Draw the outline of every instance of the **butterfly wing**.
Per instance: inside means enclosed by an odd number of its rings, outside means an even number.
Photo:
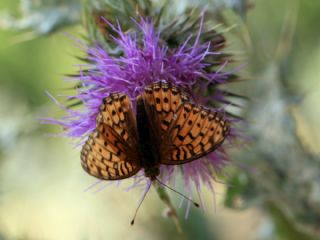
[[[104,180],[117,180],[127,178],[137,173],[140,169],[140,155],[138,151],[138,139],[135,120],[132,109],[131,102],[127,95],[119,93],[115,93],[103,100],[103,103],[100,107],[100,111],[97,117],[96,129],[90,134],[81,151],[81,163],[85,171],[91,175]]]
[[[161,144],[162,140],[168,129],[173,118],[175,113],[181,104],[189,100],[189,95],[174,86],[171,83],[164,81],[153,83],[153,84],[145,88],[142,94],[142,98],[148,115],[149,120],[149,124],[153,133],[153,140],[157,141],[158,144]]]
[[[189,102],[187,103],[183,103],[176,112],[176,116],[170,125],[165,138],[166,142],[163,143],[161,151],[163,154],[161,164],[181,164],[195,160],[204,156],[218,148],[223,143],[229,132],[229,125],[227,121],[223,119],[222,114],[210,110],[198,105]]]
[[[190,102],[188,95],[184,91],[179,89],[167,82],[163,81],[152,84],[147,87],[142,95],[149,120],[149,124],[153,133],[153,139],[159,147],[159,153],[161,156],[161,164],[181,164],[195,160],[215,150],[224,140],[228,134],[229,130],[228,124],[219,113],[213,113],[208,109]]]

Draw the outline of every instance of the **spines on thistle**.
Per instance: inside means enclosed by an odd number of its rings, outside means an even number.
[[[144,33],[138,23],[141,19],[152,22],[154,31],[161,33],[159,37],[159,44],[167,47],[169,54],[173,49],[177,49],[184,45],[187,48],[193,46],[198,46],[197,50],[201,52],[206,48],[206,53],[202,55],[201,64],[203,64],[203,69],[206,73],[217,76],[214,82],[210,81],[201,77],[198,78],[198,83],[203,82],[206,84],[200,84],[196,91],[202,91],[201,95],[214,95],[222,101],[208,101],[205,103],[217,108],[232,103],[228,98],[243,98],[227,90],[223,90],[219,89],[219,85],[226,84],[238,80],[237,75],[229,72],[224,72],[228,64],[233,62],[233,56],[223,51],[226,45],[226,39],[213,22],[205,11],[200,12],[198,8],[186,9],[182,14],[177,14],[168,1],[162,4],[146,0],[138,1],[133,0],[117,1],[103,0],[93,6],[87,8],[86,15],[86,23],[89,39],[89,44],[96,44],[97,42],[107,51],[109,55],[120,56],[124,53],[119,48],[119,44],[114,41],[114,37],[117,36],[117,29],[120,25],[122,33],[128,33],[133,32],[137,34],[136,39],[139,45]],[[235,118],[239,117],[230,112],[226,113]],[[204,88],[206,93],[203,94]]]

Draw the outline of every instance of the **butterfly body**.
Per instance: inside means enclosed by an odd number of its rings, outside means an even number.
[[[160,81],[145,87],[143,92],[136,98],[136,116],[129,98],[125,93],[113,93],[108,97],[104,99],[100,107],[96,123],[96,129],[90,134],[81,151],[81,163],[84,170],[94,177],[106,180],[118,180],[130,177],[144,169],[144,175],[154,181],[160,173],[160,165],[175,165],[184,164],[200,158],[217,149],[223,142],[229,133],[229,124],[222,114],[200,105],[194,103],[185,92],[166,81]]]
[[[141,157],[140,162],[141,168],[143,168],[146,177],[148,177],[152,180],[161,173],[159,169],[160,162],[159,155],[159,150],[156,145],[152,143],[152,134],[149,127],[149,121],[145,106],[142,98],[138,98],[137,101],[137,118],[136,116],[138,135],[139,136],[140,154]]]

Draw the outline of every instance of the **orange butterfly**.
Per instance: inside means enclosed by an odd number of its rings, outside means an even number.
[[[85,171],[96,178],[107,180],[118,180],[127,178],[136,174],[139,170],[144,169],[145,176],[153,181],[160,173],[159,164],[170,165],[183,164],[200,158],[215,150],[222,144],[229,132],[229,124],[220,113],[212,111],[204,107],[191,102],[188,94],[166,81],[160,81],[145,87],[143,93],[137,97],[137,113],[135,118],[130,98],[122,93],[114,93],[104,99],[97,117],[96,128],[89,136],[81,151],[81,163]]]

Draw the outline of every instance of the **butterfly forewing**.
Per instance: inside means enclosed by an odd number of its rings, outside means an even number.
[[[129,135],[136,135],[132,138],[129,139],[130,143],[137,140],[136,126],[135,119],[132,109],[131,102],[127,95],[120,93],[112,93],[109,98],[104,98],[103,103],[100,107],[100,113],[97,118],[97,122],[103,122],[108,125],[112,128],[121,136],[122,136],[125,141],[128,141]]]
[[[103,103],[100,107],[100,112],[97,117],[96,129],[88,138],[82,149],[81,155],[82,165],[85,170],[90,174],[98,178],[108,180],[115,180],[127,178],[137,173],[140,169],[140,157],[138,149],[136,124],[129,98],[125,94],[115,93],[109,97],[104,99]]]
[[[189,100],[189,96],[185,92],[180,90],[174,86],[170,83],[165,81],[160,81],[146,87],[142,95],[148,115],[151,127],[152,127],[158,130],[156,134],[160,134],[159,138],[161,138],[165,133],[167,131],[176,111],[180,105],[184,102]]]

